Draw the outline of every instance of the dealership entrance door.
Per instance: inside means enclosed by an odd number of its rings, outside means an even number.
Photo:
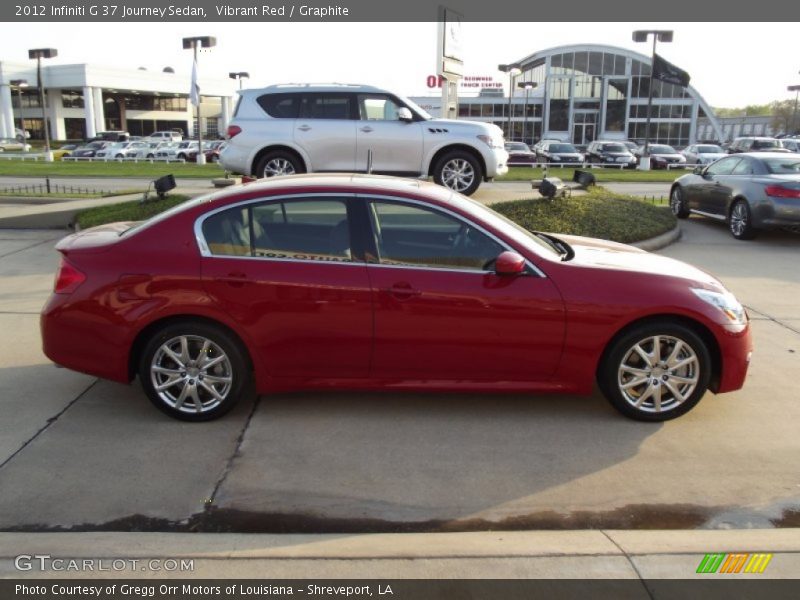
[[[573,130],[572,135],[572,142],[576,145],[587,145],[596,139],[598,115],[599,111],[588,110],[590,111],[577,110],[574,114]]]

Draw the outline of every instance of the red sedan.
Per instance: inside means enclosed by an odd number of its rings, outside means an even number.
[[[384,177],[299,175],[243,185],[186,202],[148,221],[102,226],[66,237],[56,245],[63,256],[52,294],[41,315],[44,351],[51,360],[66,367],[124,383],[138,376],[151,401],[166,414],[185,420],[208,420],[226,413],[254,384],[257,392],[321,388],[532,392],[590,394],[596,380],[606,397],[621,413],[639,420],[660,421],[683,415],[710,389],[720,394],[743,386],[752,349],[748,317],[740,304],[715,278],[687,264],[612,242],[529,232],[474,201],[433,184]]]

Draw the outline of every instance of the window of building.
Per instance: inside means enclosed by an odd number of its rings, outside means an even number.
[[[64,122],[66,139],[71,140],[82,140],[86,138],[86,123],[84,118],[64,118]]]
[[[84,108],[84,100],[83,95],[81,92],[70,90],[62,90],[61,94],[62,98],[62,104],[63,108],[75,108],[80,109]]]
[[[548,130],[552,131],[567,131],[569,123],[569,101],[553,99],[550,102]]]

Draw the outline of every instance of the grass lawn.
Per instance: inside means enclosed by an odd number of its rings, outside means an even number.
[[[593,187],[588,194],[551,200],[541,199],[521,200],[495,204],[491,208],[530,230],[579,235],[629,243],[650,238],[673,229],[678,222],[667,205],[656,205],[636,197],[614,194],[600,187]]]
[[[189,199],[186,195],[169,195],[163,199],[158,199],[142,203],[138,200],[88,209],[77,214],[76,221],[80,228],[84,229],[108,223],[127,221],[141,221],[149,218]]]
[[[672,182],[679,177],[691,171],[681,169],[641,171],[632,169],[607,169],[598,168],[594,169],[586,169],[594,175],[598,183],[607,182]],[[532,179],[542,179],[542,168],[518,167],[511,167],[508,174],[496,178],[495,181],[528,181]],[[571,181],[575,168],[548,168],[548,176],[557,177],[565,181]]]
[[[142,162],[138,163],[126,162],[54,162],[10,161],[2,160],[0,164],[0,176],[13,176],[62,177],[66,176],[93,177],[117,177],[121,178],[132,177],[140,177],[152,180],[167,174],[172,174],[177,178],[209,178],[221,177],[225,171],[217,164],[198,165],[193,163],[154,163]]]
[[[667,205],[656,205],[638,198],[613,194],[600,187],[595,187],[586,195],[551,200],[531,199],[494,204],[492,208],[528,229],[594,237],[627,243],[643,240],[673,229],[676,225],[676,219]],[[77,215],[77,222],[82,229],[110,222],[143,220],[170,208],[189,198],[181,195],[169,195],[165,199],[144,203],[134,201],[88,209]]]

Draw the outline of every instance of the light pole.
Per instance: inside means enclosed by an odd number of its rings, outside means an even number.
[[[798,110],[798,96],[800,96],[800,85],[795,85],[789,86],[787,88],[788,91],[795,91],[796,95],[794,107],[791,121],[792,125],[792,133],[797,133],[798,129],[796,123],[796,118]]]
[[[53,154],[50,148],[50,138],[46,113],[44,95],[41,72],[41,62],[42,58],[52,58],[58,55],[57,49],[52,48],[45,48],[41,49],[31,49],[28,51],[29,59],[37,59],[37,84],[39,93],[39,97],[42,113],[42,125],[44,134],[45,144],[44,160],[47,162],[53,162]]]
[[[650,133],[653,92],[653,86],[656,46],[657,40],[666,43],[672,42],[673,34],[673,30],[638,30],[633,32],[633,42],[647,42],[649,34],[653,34],[653,43],[649,85],[648,105],[646,125],[644,150],[638,167],[642,170],[650,170],[650,155],[649,151]]]
[[[509,95],[507,121],[507,139],[512,140],[511,120],[512,100],[514,89],[514,78],[522,72],[518,64],[500,64],[497,69],[502,72],[507,73],[509,77]]]
[[[250,77],[248,72],[229,72],[229,78],[233,79],[238,81],[240,91],[242,88],[242,79]]]
[[[205,164],[205,155],[203,151],[203,145],[201,121],[200,100],[200,91],[197,79],[197,58],[198,48],[210,48],[216,46],[216,38],[212,36],[201,36],[197,37],[188,37],[182,39],[183,49],[193,49],[193,64],[190,99],[195,106],[197,118],[197,133],[199,145],[196,160],[197,164]]]
[[[22,135],[23,152],[25,152],[26,144],[24,121],[22,113],[22,88],[28,87],[28,82],[24,79],[14,79],[9,82],[12,87],[16,87],[17,91],[21,135]]]
[[[527,143],[526,140],[526,135],[528,115],[527,111],[529,94],[530,90],[536,88],[538,84],[534,82],[526,81],[518,82],[518,87],[525,90],[525,98],[523,116],[523,130],[522,134],[523,142]]]

